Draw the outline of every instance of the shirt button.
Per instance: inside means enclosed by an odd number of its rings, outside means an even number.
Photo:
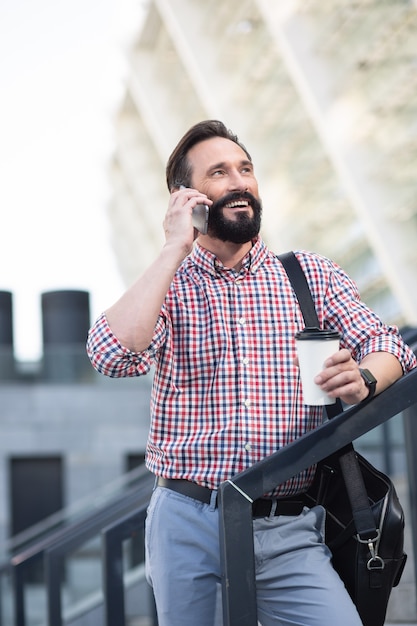
[[[240,318],[239,318],[238,322],[242,327],[245,323],[245,319],[246,318],[242,317]]]
[[[243,402],[244,406],[248,408],[251,406],[251,401],[249,399],[245,399]]]
[[[246,451],[250,451],[252,448],[250,443],[246,443],[244,446],[244,448]]]
[[[242,359],[242,363],[245,365],[248,365],[249,363],[249,358],[246,357]]]
[[[239,277],[235,279],[235,284],[239,286],[242,283],[243,279],[242,277]]]

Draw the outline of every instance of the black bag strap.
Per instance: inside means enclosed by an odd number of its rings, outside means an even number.
[[[304,272],[295,254],[291,251],[277,256],[286,272],[297,297],[298,302],[303,316],[306,327],[315,327],[320,328],[320,324],[310,289]],[[335,404],[330,405],[326,405],[326,411],[329,419],[341,413],[343,410],[342,403],[338,397]]]
[[[370,544],[378,538],[378,533],[360,468],[353,445],[350,444],[340,451],[339,460],[352,510],[355,526],[360,540]],[[310,289],[304,272],[297,258],[293,252],[288,252],[278,256],[289,278],[298,300],[304,320],[306,326],[319,328],[320,325]],[[326,406],[326,411],[329,419],[341,413],[343,409],[342,402],[338,398],[335,404]]]

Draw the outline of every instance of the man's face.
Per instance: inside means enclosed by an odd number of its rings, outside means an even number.
[[[244,151],[233,141],[219,137],[215,137],[196,144],[188,153],[188,158],[192,168],[192,186],[207,195],[213,202],[209,215],[208,234],[212,237],[225,241],[236,243],[245,243],[251,240],[259,233],[262,209],[258,193],[258,187],[251,162]]]

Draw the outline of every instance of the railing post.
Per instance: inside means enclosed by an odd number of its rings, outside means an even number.
[[[417,369],[404,376],[391,387],[370,401],[356,405],[294,441],[273,454],[233,477],[233,481],[222,483],[219,488],[220,546],[223,571],[223,598],[225,626],[256,626],[256,590],[250,501],[261,497],[300,472],[347,445],[368,431],[385,422],[399,413],[417,405]]]
[[[62,580],[63,558],[60,549],[56,549],[52,548],[45,553],[44,561],[45,563],[45,579],[47,595],[48,626],[63,626],[62,616],[61,589]]]
[[[221,484],[219,491],[219,524],[222,571],[223,618],[225,626],[257,626],[257,609],[255,579],[254,548],[252,521],[252,502],[245,494],[237,490],[231,482]],[[245,551],[245,558],[242,562],[242,551]]]
[[[414,570],[416,593],[417,595],[417,460],[415,456],[415,451],[417,447],[417,403],[403,411],[403,420],[405,444],[406,455],[410,513],[411,525],[411,533],[413,549]],[[417,356],[417,328],[409,328],[403,335],[405,340]]]
[[[102,531],[102,539],[103,555],[102,559],[103,573],[103,589],[105,613],[105,626],[118,626],[125,623],[125,609],[124,594],[123,571],[122,538],[121,540],[118,526],[113,526]]]
[[[123,576],[123,541],[134,536],[138,531],[142,532],[146,515],[147,505],[147,500],[134,511],[106,527],[102,529],[102,554],[103,590],[105,610],[105,626],[119,626],[125,623],[125,592]],[[154,601],[152,592],[150,607],[152,623],[157,625]]]
[[[13,593],[14,615],[14,622],[15,626],[26,626],[25,617],[24,594],[24,565],[17,564],[12,567]]]
[[[403,412],[403,417],[407,465],[408,471],[407,475],[408,479],[410,515],[412,534],[411,532],[413,548],[414,568],[416,591],[417,594],[417,460],[415,454],[417,447],[417,404]]]

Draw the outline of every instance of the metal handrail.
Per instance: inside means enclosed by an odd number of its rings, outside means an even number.
[[[257,615],[251,502],[292,477],[403,411],[417,404],[417,368],[400,379],[393,385],[370,401],[352,407],[263,460],[220,485],[219,489],[220,545],[222,565],[223,611],[225,626],[257,626]]]
[[[137,508],[137,504],[144,497],[149,499],[154,483],[154,476],[144,468],[140,484],[118,494],[117,498],[99,509],[87,514],[81,519],[55,531],[11,558],[8,566],[13,578],[13,598],[15,618],[15,626],[26,626],[26,621],[24,595],[25,575],[26,570],[31,563],[37,559],[44,558],[46,573],[46,580],[48,615],[48,625],[53,626],[62,626],[61,605],[62,562],[66,555],[71,553],[95,536],[99,536],[103,528]]]
[[[251,502],[294,475],[401,412],[414,406],[417,402],[417,369],[395,383],[392,387],[369,402],[353,407],[269,457],[222,484],[219,490],[220,536],[223,573],[224,625],[253,626],[257,625],[252,530]],[[7,565],[14,578],[15,626],[25,626],[24,591],[24,574],[28,565],[35,559],[43,557],[46,566],[49,626],[58,626],[62,624],[60,595],[62,580],[62,566],[66,556],[94,536],[98,536],[103,529],[104,543],[115,540],[115,550],[119,551],[118,545],[132,529],[132,524],[142,523],[144,516],[144,506],[150,496],[154,482],[154,476],[144,469],[144,478],[140,486],[124,491],[110,503],[77,521],[63,527],[14,556]],[[108,554],[102,562],[109,575],[109,567],[116,567],[120,559],[111,564],[112,557]],[[105,589],[111,589],[110,578],[105,584]],[[117,567],[119,577],[121,568]]]
[[[138,508],[102,530],[103,558],[103,590],[105,609],[105,626],[118,626],[125,623],[125,604],[123,578],[123,562],[122,545],[124,541],[143,528],[149,499],[149,497],[138,504]],[[152,623],[157,625],[156,611],[152,589],[149,587],[150,602],[152,609]]]
[[[103,508],[104,504],[120,496],[122,490],[127,489],[137,484],[141,479],[145,472],[144,466],[142,465],[118,477],[96,491],[93,497],[90,494],[78,500],[74,503],[52,514],[33,525],[10,538],[2,544],[0,544],[0,555],[8,555],[15,554],[23,551],[24,547],[39,542],[41,538],[50,534],[53,530],[68,524],[82,518],[87,514],[89,515],[93,509],[97,510]],[[9,563],[9,557],[0,562],[0,572],[3,568],[7,568]]]

